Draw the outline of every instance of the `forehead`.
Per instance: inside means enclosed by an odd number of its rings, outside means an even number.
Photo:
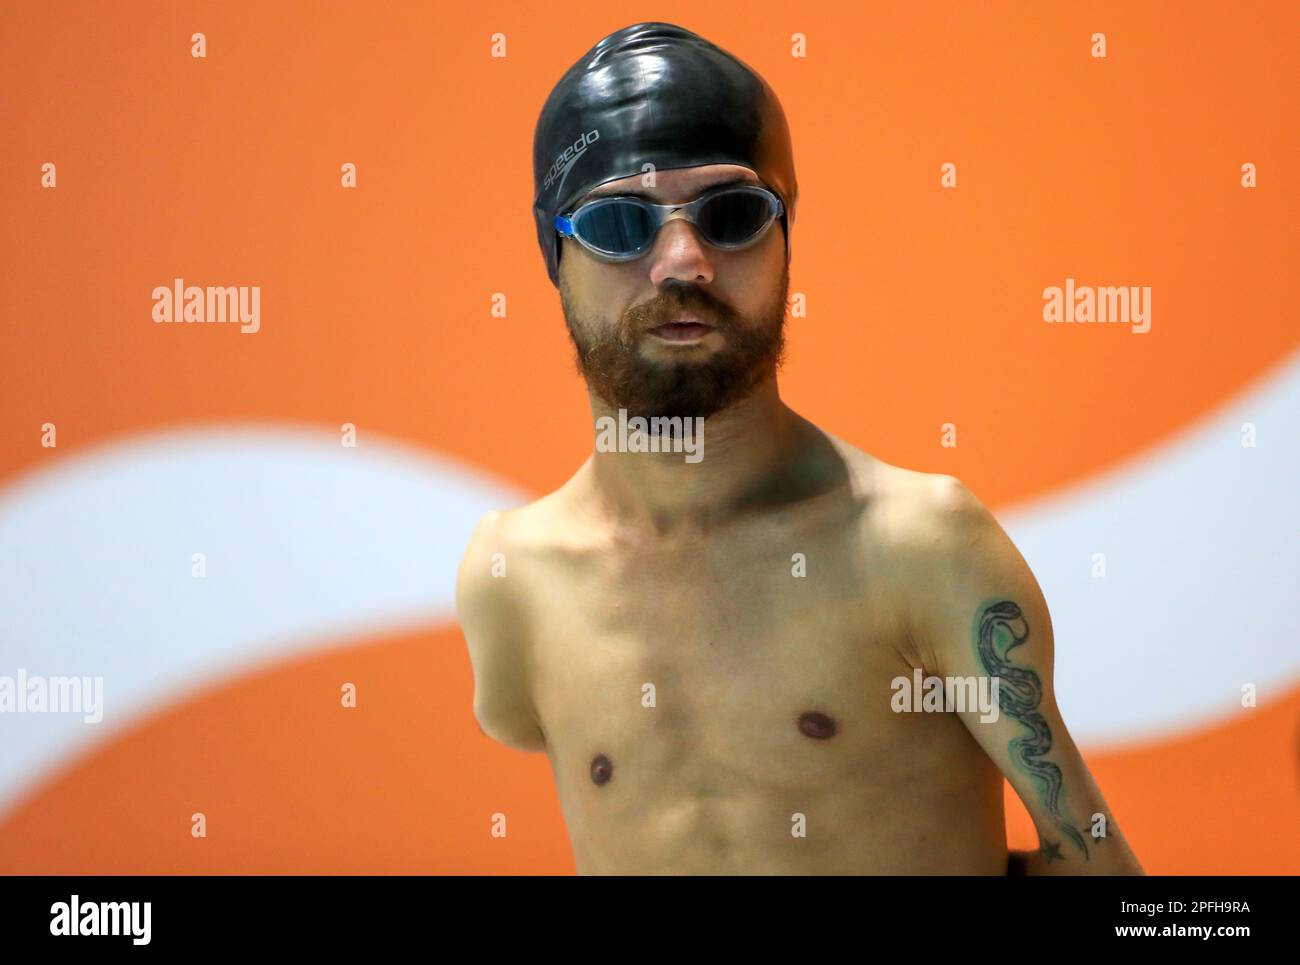
[[[756,174],[750,169],[735,164],[712,164],[699,166],[655,171],[653,187],[648,182],[648,174],[638,174],[602,184],[579,199],[578,204],[601,197],[633,194],[664,203],[674,203],[690,199],[703,190],[718,184],[738,181],[746,183],[762,184]]]

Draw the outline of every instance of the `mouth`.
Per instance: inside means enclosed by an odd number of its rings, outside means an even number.
[[[662,340],[680,342],[696,341],[713,331],[713,326],[706,324],[693,315],[683,315],[678,319],[653,329],[649,332]]]

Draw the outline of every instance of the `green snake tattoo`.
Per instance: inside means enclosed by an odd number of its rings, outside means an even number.
[[[1045,758],[1052,746],[1052,735],[1046,720],[1038,709],[1044,696],[1040,677],[1030,669],[1014,665],[1010,660],[1010,651],[1028,641],[1029,629],[1019,606],[1014,602],[1003,600],[982,604],[974,631],[976,652],[986,673],[999,679],[998,687],[1000,711],[1026,727],[1030,734],[1014,738],[1008,745],[1009,754],[1018,767],[1033,779],[1043,804],[1053,818],[1060,833],[1069,839],[1089,858],[1087,845],[1083,837],[1062,812],[1063,777],[1059,767]],[[1063,860],[1059,842],[1047,841],[1040,836],[1040,851],[1048,861]]]

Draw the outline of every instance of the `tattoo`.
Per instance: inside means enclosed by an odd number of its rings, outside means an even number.
[[[1063,779],[1059,766],[1045,759],[1052,746],[1052,736],[1048,724],[1038,709],[1043,697],[1042,681],[1032,670],[1014,665],[1010,659],[1010,651],[1028,641],[1029,629],[1018,605],[1010,601],[994,601],[983,606],[975,628],[976,652],[986,673],[999,678],[999,702],[1001,711],[1028,729],[1030,735],[1014,738],[1007,747],[1013,762],[1033,779],[1043,805],[1053,817],[1058,831],[1070,840],[1089,858],[1088,848],[1083,837],[1062,812]],[[1048,861],[1064,860],[1059,850],[1059,842],[1050,842],[1040,836],[1040,850]]]
[[[1113,833],[1119,830],[1118,825],[1108,818],[1105,825],[1105,832],[1099,835],[1095,833],[1095,825],[1089,824],[1079,829],[1085,838],[1090,838],[1096,846],[1111,837]]]
[[[1040,850],[1049,864],[1053,860],[1064,860],[1060,852],[1060,842],[1050,842],[1040,837]]]

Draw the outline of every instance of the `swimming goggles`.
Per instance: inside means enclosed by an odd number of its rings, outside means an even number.
[[[684,219],[694,225],[708,243],[720,249],[738,250],[757,242],[783,210],[782,202],[774,193],[759,185],[728,185],[707,191],[693,201],[683,204],[657,204],[638,197],[624,196],[602,197],[582,205],[568,214],[556,216],[555,227],[561,236],[574,239],[598,257],[613,261],[629,261],[641,257],[649,250],[660,228],[677,212],[684,212]]]

